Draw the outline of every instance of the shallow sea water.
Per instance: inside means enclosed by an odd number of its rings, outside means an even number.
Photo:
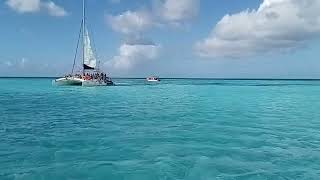
[[[143,79],[114,79],[118,86],[110,87],[57,87],[51,85],[51,79],[23,78],[1,78],[0,85],[0,180],[7,180],[208,180],[219,179],[223,180],[244,179],[260,180],[269,179],[320,179],[320,81],[249,80],[164,79],[161,83],[152,85],[145,83]]]

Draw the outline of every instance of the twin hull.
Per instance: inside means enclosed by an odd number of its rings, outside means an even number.
[[[72,77],[66,77],[64,78],[60,78],[52,81],[54,85],[63,86],[109,86],[114,84],[111,82],[105,82],[97,80],[86,80],[78,78]]]

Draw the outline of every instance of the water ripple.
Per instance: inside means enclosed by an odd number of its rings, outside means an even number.
[[[0,87],[0,170],[0,180],[62,179],[92,180],[96,179],[125,180],[162,179],[170,180],[253,179],[317,179],[320,175],[320,133],[320,120],[319,81],[221,80],[212,80],[164,79],[160,84],[154,85],[147,84],[141,79],[115,79],[118,86],[105,88],[53,87],[49,79],[0,79],[1,83],[6,85]]]

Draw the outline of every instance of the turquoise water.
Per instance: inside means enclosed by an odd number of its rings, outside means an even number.
[[[77,87],[51,87],[51,79],[8,79],[2,78],[0,84],[0,180],[148,180],[179,180],[250,179],[254,180],[265,179],[320,179],[320,81],[217,80],[165,79],[158,85],[149,85],[138,79],[115,79],[118,86],[89,88]]]

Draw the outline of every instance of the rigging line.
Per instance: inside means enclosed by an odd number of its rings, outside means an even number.
[[[85,72],[84,62],[85,60],[85,41],[84,37],[85,39],[86,27],[86,2],[87,1],[83,0],[83,12],[82,27],[82,65],[83,69],[82,70],[82,74],[86,73]]]
[[[82,20],[80,30],[78,37],[77,45],[75,54],[73,63],[72,72],[71,74],[73,74],[75,65],[76,63],[77,56],[80,42],[81,36],[83,29],[82,31],[83,27],[82,29],[83,22]]]

